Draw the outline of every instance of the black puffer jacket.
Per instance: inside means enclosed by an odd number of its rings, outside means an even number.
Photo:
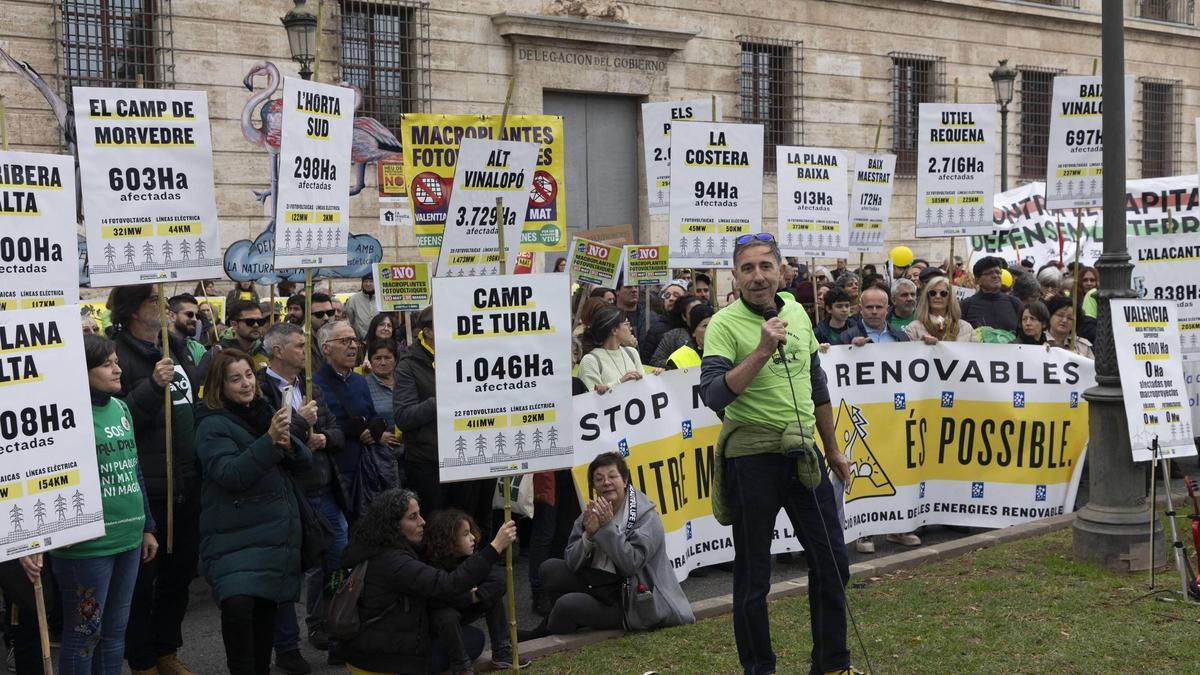
[[[403,433],[406,461],[410,463],[415,462],[437,465],[438,459],[437,419],[434,362],[433,355],[419,343],[415,342],[402,353],[394,374],[393,399],[395,423]]]
[[[350,567],[369,559],[364,586],[358,607],[360,621],[366,622],[383,614],[383,618],[368,626],[355,638],[342,644],[347,663],[366,671],[424,675],[431,670],[431,631],[427,605],[432,600],[450,602],[488,579],[499,556],[491,545],[485,546],[456,569],[449,572],[422,562],[415,551],[407,546],[383,549],[364,546],[352,539],[343,556],[342,566]]]
[[[152,375],[155,364],[162,358],[160,347],[135,338],[126,330],[115,335],[116,352],[121,370],[122,389],[119,396],[129,407],[132,414],[139,461],[143,474],[146,489],[151,503],[165,503],[167,493],[166,448],[164,426],[164,389],[153,382]],[[171,333],[169,337],[171,356],[176,365],[175,379],[172,385],[172,427],[175,497],[177,502],[197,499],[199,495],[199,479],[194,448],[194,402],[201,383],[195,363],[183,337]]]
[[[344,447],[344,434],[326,403],[322,389],[314,384],[312,392],[318,407],[317,419],[313,432],[326,435],[326,444],[324,448],[314,451],[312,461],[291,471],[293,479],[307,497],[317,497],[325,493],[331,494],[340,508],[346,513],[348,503],[333,456]],[[264,397],[275,411],[281,406],[281,393],[274,381],[263,368],[257,372],[257,382]],[[310,424],[297,413],[293,412],[291,423],[291,434],[301,439],[309,439]],[[299,376],[302,383],[305,379],[303,372]]]

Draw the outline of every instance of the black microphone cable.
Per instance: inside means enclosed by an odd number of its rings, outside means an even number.
[[[864,656],[868,673],[874,672],[866,647],[849,602],[847,580],[843,578],[835,557],[830,535],[814,490],[809,490],[820,520],[827,546],[834,560],[834,566],[842,591],[847,614],[856,637]],[[781,341],[776,347],[784,367],[793,403],[793,408],[798,426],[802,429],[804,425],[800,418],[798,402],[783,344]],[[778,317],[778,311],[774,306],[769,306],[761,313],[765,321]],[[811,557],[815,567],[819,556],[814,553]]]

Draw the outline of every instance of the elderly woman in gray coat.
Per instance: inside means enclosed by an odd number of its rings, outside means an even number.
[[[630,485],[630,474],[624,458],[619,453],[604,453],[592,461],[588,471],[597,499],[588,503],[572,528],[564,559],[549,559],[539,568],[544,587],[554,604],[546,621],[525,638],[548,633],[561,634],[573,632],[579,628],[643,630],[695,622],[692,609],[675,576],[665,550],[663,525],[654,505],[644,494]]]

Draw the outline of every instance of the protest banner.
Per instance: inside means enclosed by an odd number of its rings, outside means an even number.
[[[1177,310],[1174,302],[1157,300],[1112,299],[1111,303],[1113,332],[1133,458],[1134,462],[1156,460],[1151,445],[1157,441],[1158,457],[1171,458],[1197,455],[1181,356]]]
[[[848,212],[847,191],[847,154],[844,150],[788,146],[776,146],[778,240],[781,252],[785,256],[816,257],[844,257],[848,254],[847,225]]]
[[[672,263],[680,267],[731,268],[734,241],[741,234],[761,232],[762,217],[763,125],[702,122],[687,122],[672,125],[670,212],[668,239]]]
[[[624,277],[624,284],[631,286],[664,286],[671,281],[671,273],[669,262],[668,246],[662,245],[626,245],[624,249],[625,270]]]
[[[79,270],[77,258],[76,203],[76,181],[74,161],[72,156],[0,151],[0,216],[0,265],[0,311],[74,304],[79,302]]]
[[[380,312],[418,311],[430,304],[431,297],[429,264],[422,262],[412,263],[377,263],[372,266],[375,288],[375,309]]]
[[[1053,78],[1053,93],[1047,151],[1047,208],[1054,209],[1101,207],[1103,200],[1103,150],[1102,127],[1103,97],[1102,77],[1098,76],[1073,76],[1059,75]],[[1127,146],[1132,134],[1133,95],[1135,84],[1133,76],[1126,76],[1124,84],[1125,137]]]
[[[850,229],[848,235],[849,253],[882,253],[887,231],[894,184],[895,154],[856,153],[849,214]]]
[[[513,272],[526,211],[525,204],[529,184],[533,177],[538,149],[535,144],[481,139],[465,139],[460,148],[449,201],[450,220],[446,223],[435,272],[437,276],[478,276]],[[503,226],[507,269],[501,270],[498,231]],[[503,210],[498,214],[498,198],[503,204]]]
[[[669,214],[671,139],[672,123],[687,121],[721,121],[721,99],[716,98],[717,115],[713,119],[713,102],[705,99],[665,102],[644,103],[641,107],[648,206],[650,215]]]
[[[128,285],[149,282],[200,280],[222,275],[221,250],[215,198],[207,94],[202,91],[74,87],[74,109],[91,281],[93,287]]]
[[[576,237],[571,242],[567,271],[573,283],[585,283],[608,288],[616,288],[617,280],[621,275],[624,257],[623,248]]]
[[[911,343],[832,348],[820,358],[830,386],[836,435],[851,463],[852,476],[845,499],[845,540],[879,534],[909,532],[925,524],[1004,527],[1071,511],[1088,435],[1087,406],[1081,393],[1095,383],[1092,362],[1063,350],[1032,346],[941,343],[934,347]],[[647,494],[662,513],[668,554],[680,579],[692,569],[733,559],[730,530],[717,524],[711,514],[711,485],[720,421],[700,400],[698,368],[624,383],[605,395],[582,394],[574,398],[576,435],[575,480],[582,499],[592,496],[585,467],[598,453],[615,451],[626,455],[635,486]],[[777,516],[773,552],[800,550],[785,515]]]
[[[104,536],[105,531],[97,453],[98,445],[109,446],[95,435],[78,310],[74,304],[37,309],[20,309],[0,313],[0,403],[0,498],[3,502],[9,528],[0,537],[0,562]],[[109,439],[120,437],[132,444],[132,419],[123,413],[118,426],[104,430]],[[129,485],[128,480],[106,474],[104,490],[115,490]],[[135,466],[124,467],[126,476],[135,476]]]
[[[994,200],[997,112],[993,104],[920,103],[919,119],[915,236],[922,238],[991,233],[992,228],[989,206]]]
[[[409,191],[419,254],[423,257],[437,257],[448,212],[451,188],[461,142],[466,138],[496,139],[500,123],[500,115],[478,115],[406,114],[401,117],[401,138],[404,149],[404,179]],[[567,250],[566,228],[565,157],[562,117],[553,115],[508,115],[499,140],[534,143],[538,148],[536,169],[526,185],[528,198],[521,239],[521,249],[538,252],[559,252]]]
[[[442,483],[567,468],[572,465],[570,332],[569,281],[566,275],[550,273],[475,278],[438,277],[433,280],[434,322],[438,354],[435,366],[440,477]]]
[[[349,242],[351,149],[356,92],[349,88],[288,77],[284,82],[275,236],[275,267],[303,268],[334,267],[347,264]]]

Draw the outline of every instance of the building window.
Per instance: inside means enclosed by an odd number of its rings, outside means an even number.
[[[1136,6],[1137,16],[1141,18],[1184,24],[1192,24],[1194,9],[1194,0],[1136,0]]]
[[[171,4],[169,0],[61,0],[56,4],[55,28],[59,46],[59,75],[64,98],[70,102],[73,86],[108,87],[135,87],[140,74],[144,87],[172,87],[174,82],[173,40],[171,18]]]
[[[1144,77],[1140,79],[1142,98],[1142,145],[1141,158],[1142,166],[1141,177],[1147,178],[1177,175],[1180,171],[1182,151],[1182,134],[1181,111],[1182,81]]]
[[[1056,75],[1066,71],[1060,69],[1018,65],[1016,69],[1020,74],[1019,90],[1020,178],[1030,180],[1045,180],[1048,157],[1048,135],[1051,119],[1053,81]]]
[[[759,124],[764,126],[764,163],[766,172],[775,172],[775,147],[781,145],[798,145],[803,143],[802,124],[802,43],[793,41],[743,36],[737,36],[741,49],[739,72],[741,122]]]
[[[944,80],[945,58],[941,57],[892,52],[891,59],[893,153],[897,156],[896,173],[901,176],[915,176],[918,150],[919,114],[919,103],[944,101]]]
[[[343,0],[340,4],[340,59],[341,79],[358,87],[362,93],[362,105],[357,114],[374,118],[398,134],[401,114],[428,111],[431,87],[429,77],[430,51],[430,28],[427,2],[423,0],[381,0],[374,2]]]

